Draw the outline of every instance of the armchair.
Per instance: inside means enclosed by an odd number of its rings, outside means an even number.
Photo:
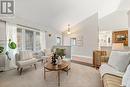
[[[28,66],[34,65],[36,70],[36,65],[37,59],[33,57],[33,55],[32,51],[20,51],[19,54],[17,52],[15,56],[16,60],[17,69],[20,73],[21,76],[23,69],[24,68]]]
[[[38,62],[45,63],[47,58],[50,56],[48,55],[47,55],[46,51],[42,52],[44,51],[41,51],[33,53],[34,58],[36,58]],[[51,53],[51,52],[50,51],[50,53]]]

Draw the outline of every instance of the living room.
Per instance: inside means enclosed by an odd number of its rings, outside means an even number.
[[[130,1],[128,0],[99,0],[101,1],[89,0],[59,0],[55,1],[47,0],[49,1],[41,0],[38,1],[34,0],[29,1],[25,0],[1,0],[0,3],[0,87],[37,87],[76,87],[130,87],[130,57],[129,59],[130,53],[129,44],[130,36],[130,5],[129,7]]]

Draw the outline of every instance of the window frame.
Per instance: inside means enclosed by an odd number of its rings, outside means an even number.
[[[17,28],[17,32],[19,28],[20,29],[22,30],[22,48],[21,46],[22,49],[17,48],[19,49],[17,50],[29,50],[27,49],[26,48],[26,39],[25,41],[26,37],[25,34],[26,36],[26,29],[28,31],[32,31],[33,33],[33,47],[32,51],[38,51],[36,48],[36,41],[35,40],[36,36],[36,32],[38,32],[40,34],[39,37],[40,49],[38,50],[41,50],[41,42],[40,41],[41,35],[40,31],[41,32],[40,30],[36,30],[26,27],[25,27],[18,25]],[[17,44],[18,42],[18,37],[17,39]]]

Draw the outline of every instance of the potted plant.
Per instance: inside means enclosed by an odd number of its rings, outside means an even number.
[[[0,54],[3,53],[4,49],[4,47],[0,46]]]
[[[11,57],[12,57],[13,52],[12,53],[10,49],[16,49],[16,45],[15,42],[12,42],[11,39],[9,39],[8,47],[10,48],[8,51],[3,46],[0,46],[0,61],[2,61],[2,68],[0,69],[0,71],[3,71],[9,68],[4,66],[9,66],[13,62],[11,61]],[[8,60],[5,59],[7,58]],[[10,66],[9,69],[10,69]],[[9,61],[8,60],[9,60]]]
[[[10,49],[16,49],[16,43],[11,41],[11,39],[9,39],[9,41],[8,45]]]
[[[65,57],[65,49],[57,48],[56,49],[56,54],[61,57],[62,60],[64,55]]]
[[[8,47],[11,49],[16,49],[16,47],[17,47],[15,42],[11,42],[13,41],[10,39],[9,40]],[[7,52],[4,54],[6,54],[8,59],[11,60],[11,58],[9,56],[10,52],[9,51],[5,51]]]

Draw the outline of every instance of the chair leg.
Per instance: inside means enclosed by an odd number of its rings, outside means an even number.
[[[41,62],[42,66],[44,64],[44,60],[42,58]]]
[[[17,71],[19,71],[19,67],[18,66]]]
[[[34,64],[35,69],[37,69],[36,64]]]
[[[20,68],[20,76],[22,74],[23,68]]]

